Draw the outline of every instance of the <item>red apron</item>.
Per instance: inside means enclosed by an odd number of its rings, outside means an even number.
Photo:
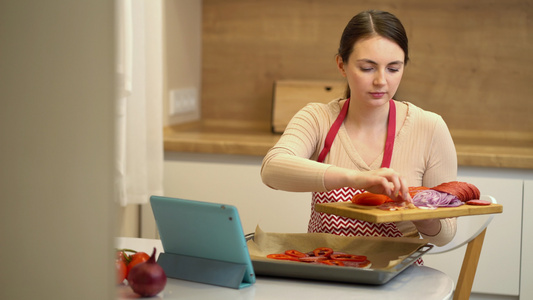
[[[374,223],[342,217],[331,214],[320,213],[315,211],[315,204],[324,203],[351,201],[352,197],[356,194],[364,192],[364,190],[357,190],[353,188],[347,187],[327,192],[312,192],[312,211],[310,221],[308,227],[308,232],[323,232],[346,236],[374,236],[397,237],[403,236],[394,223]],[[394,100],[389,101],[390,106],[389,111],[387,136],[383,160],[381,167],[390,167],[396,128],[396,113]],[[317,160],[322,163],[329,152],[334,139],[346,116],[348,109],[350,99],[347,99],[343,106],[339,115],[331,127],[326,137],[325,144]]]
[[[396,237],[402,237],[403,235],[397,227],[395,223],[375,223],[338,216],[330,214],[316,212],[314,208],[315,204],[322,203],[341,202],[350,201],[354,195],[365,191],[352,188],[346,187],[326,192],[312,192],[312,209],[311,216],[308,227],[308,232],[317,232],[328,233],[345,236],[373,236]],[[394,100],[389,101],[389,110],[387,136],[382,164],[381,167],[390,168],[396,130],[396,110]],[[329,152],[334,139],[346,116],[348,109],[350,99],[347,99],[340,112],[339,115],[331,127],[326,137],[325,144],[317,160],[322,163]],[[424,263],[420,258],[415,264],[421,265]]]

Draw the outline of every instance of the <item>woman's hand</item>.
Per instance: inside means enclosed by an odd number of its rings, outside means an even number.
[[[367,191],[378,194],[383,194],[388,196],[395,201],[412,201],[409,192],[408,187],[404,179],[400,175],[399,173],[389,168],[380,168],[380,169],[364,172],[356,172],[354,180],[354,185],[358,188],[364,189]]]
[[[388,168],[382,168],[375,170],[362,172],[335,167],[331,167],[326,172],[325,181],[326,187],[330,190],[345,187],[350,187],[358,189],[363,189],[371,193],[387,195],[392,199],[396,201],[412,201],[409,192],[407,184],[400,174],[392,169]]]

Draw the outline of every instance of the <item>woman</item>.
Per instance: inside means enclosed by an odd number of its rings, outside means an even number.
[[[408,40],[401,22],[391,13],[370,10],[360,13],[352,18],[343,32],[336,60],[337,67],[348,84],[346,95],[327,104],[311,103],[298,112],[291,121],[277,144],[268,152],[263,161],[261,172],[263,182],[272,188],[297,192],[312,192],[312,211],[309,223],[309,232],[325,232],[342,235],[375,235],[396,237],[405,236],[422,236],[435,245],[444,245],[452,239],[456,230],[455,218],[392,223],[376,224],[315,212],[314,204],[350,200],[354,194],[360,193],[364,190],[389,196],[395,200],[411,201],[407,187],[423,186],[432,187],[444,182],[456,180],[457,172],[457,159],[454,144],[446,124],[440,116],[423,110],[411,103],[392,100],[400,83],[408,57]]]

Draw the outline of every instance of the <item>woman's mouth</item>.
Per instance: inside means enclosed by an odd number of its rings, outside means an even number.
[[[383,97],[386,93],[384,92],[370,92],[370,94],[372,97],[373,98],[378,99]]]

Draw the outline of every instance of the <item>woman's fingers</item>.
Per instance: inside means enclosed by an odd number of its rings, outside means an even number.
[[[400,177],[401,185],[401,198],[405,201],[413,202],[409,192],[409,188],[403,177]]]
[[[390,176],[390,181],[391,181],[393,185],[392,195],[395,199],[396,198],[398,197],[400,193],[400,189],[402,188],[402,182],[401,178],[399,174],[393,171],[391,178]]]
[[[362,175],[367,178],[363,180],[366,183],[362,184],[362,188],[371,192],[375,193],[384,194],[390,197],[394,200],[403,200],[410,201],[411,199],[409,195],[408,187],[404,179],[397,172],[392,169],[388,168],[382,168],[377,170],[365,172],[367,176]]]
[[[401,182],[399,173],[398,173],[392,169],[388,168],[383,168],[376,170],[376,175],[380,176],[386,180],[385,187],[385,189],[389,197],[394,198],[398,197],[401,187]]]

